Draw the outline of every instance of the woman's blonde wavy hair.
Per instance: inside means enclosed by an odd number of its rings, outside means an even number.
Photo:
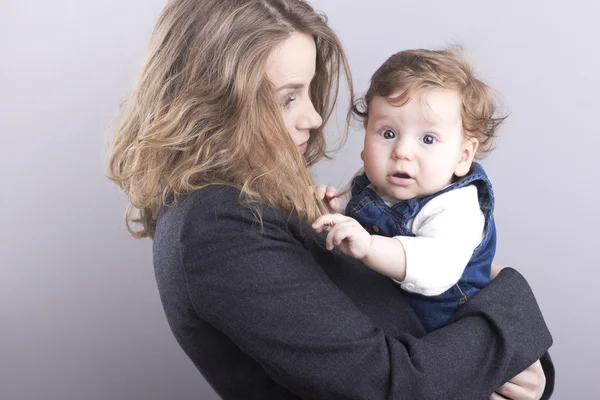
[[[211,184],[223,184],[239,188],[243,204],[264,204],[276,209],[288,211],[305,220],[313,220],[323,212],[323,205],[309,190],[313,183],[308,168],[324,156],[326,151],[323,127],[331,115],[337,99],[342,71],[346,78],[351,98],[352,86],[348,63],[339,39],[328,26],[326,19],[303,0],[170,0],[162,12],[152,35],[148,53],[134,88],[122,105],[117,126],[108,153],[108,177],[123,189],[130,202],[126,216],[126,226],[134,237],[153,237],[160,208],[175,198]],[[314,38],[317,50],[316,73],[309,92],[315,108],[323,118],[323,126],[312,130],[305,155],[299,153],[282,119],[282,109],[274,87],[266,78],[265,65],[271,51],[296,32],[309,34]]]

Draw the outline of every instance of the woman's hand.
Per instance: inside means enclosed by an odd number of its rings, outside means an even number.
[[[337,190],[334,186],[322,185],[315,185],[313,188],[316,197],[320,200],[324,200],[332,212],[339,212],[339,200],[336,198]]]
[[[536,400],[540,399],[544,391],[546,383],[546,379],[540,361],[538,360],[528,368],[500,387],[491,395],[490,400],[500,400],[507,398],[514,400]],[[491,279],[494,279],[504,267],[492,264],[491,269]],[[504,397],[500,396],[501,393]]]
[[[507,398],[514,400],[539,400],[543,394],[546,383],[546,379],[540,361],[538,360],[528,368],[500,387],[490,396],[490,400],[500,400]],[[501,393],[504,397],[500,396]]]
[[[504,267],[499,266],[495,264],[492,264],[491,267],[491,273],[490,277],[491,279],[495,279],[495,278]]]
[[[371,236],[355,219],[339,214],[327,214],[318,218],[312,225],[316,232],[320,232],[329,226],[330,228],[326,238],[326,248],[331,251],[335,246],[343,253],[354,258],[359,259],[365,258],[371,245]]]

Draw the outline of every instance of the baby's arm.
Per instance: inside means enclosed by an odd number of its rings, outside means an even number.
[[[363,260],[364,264],[375,271],[398,281],[404,281],[406,273],[406,255],[403,243],[393,238],[377,235],[372,235],[370,248]]]
[[[369,234],[357,221],[352,218],[337,214],[324,215],[315,221],[313,228],[319,232],[327,226],[331,226],[326,242],[327,249],[336,247],[345,254],[361,260],[370,268],[400,282],[406,290],[427,295],[434,295],[442,293],[458,281],[474,250],[481,240],[484,227],[484,218],[479,208],[476,187],[470,186],[465,188],[450,191],[431,200],[416,217],[413,224],[413,231],[417,237],[399,236],[392,238]]]
[[[326,248],[330,250],[336,247],[342,252],[354,258],[362,260],[368,267],[382,274],[397,280],[404,280],[406,268],[406,261],[404,248],[401,242],[393,238],[369,234],[355,219],[339,214],[329,214],[321,216],[311,225],[315,231],[320,232],[329,227],[329,231],[326,240]]]

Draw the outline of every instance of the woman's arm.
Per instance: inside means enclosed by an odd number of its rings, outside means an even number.
[[[546,352],[541,359],[506,383],[495,391],[511,399],[525,398],[529,394],[529,398],[545,400],[549,399],[553,393],[554,388],[555,374],[554,366],[551,359],[550,354]],[[496,264],[491,264],[491,278],[493,279],[505,268]],[[494,400],[500,398],[495,392],[489,400]]]
[[[446,398],[481,399],[489,397],[493,390],[539,359],[551,343],[551,338],[528,285],[516,271],[506,270],[458,312],[454,323],[419,339],[404,333],[396,337],[388,337],[330,281],[320,266],[288,229],[287,216],[268,210],[263,211],[264,232],[258,227],[250,210],[237,205],[237,196],[218,196],[194,207],[181,231],[180,252],[185,271],[189,296],[199,316],[227,335],[246,353],[256,360],[275,381],[304,398],[409,399],[433,399]]]

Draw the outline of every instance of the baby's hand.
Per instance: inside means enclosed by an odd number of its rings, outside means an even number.
[[[337,193],[336,188],[332,186],[322,185],[314,185],[314,192],[316,196],[319,200],[324,200],[330,209],[335,212],[339,212],[339,200],[335,197]]]
[[[320,217],[313,222],[312,227],[315,231],[319,233],[328,226],[331,227],[327,235],[326,242],[326,248],[331,251],[335,246],[343,253],[357,259],[362,259],[366,257],[371,244],[371,236],[355,219],[339,214],[328,214]]]

